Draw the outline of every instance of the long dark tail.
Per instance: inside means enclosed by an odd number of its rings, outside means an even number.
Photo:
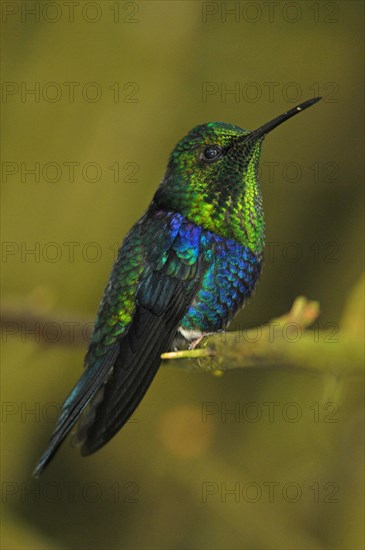
[[[190,304],[194,288],[185,281],[162,274],[153,273],[153,280],[146,278],[140,286],[136,296],[137,304],[131,325],[118,343],[111,345],[107,353],[87,369],[63,405],[61,413],[48,447],[38,463],[33,475],[38,477],[52,458],[60,445],[91,400],[91,409],[81,423],[78,441],[82,446],[81,451],[84,456],[91,454],[107,443],[126,422],[139,404],[152,381],[159,367],[161,354],[170,348],[181,320]]]
[[[60,415],[57,421],[56,427],[50,439],[49,445],[39,461],[33,473],[34,477],[38,478],[45,468],[53,458],[57,450],[85,408],[105,382],[110,374],[110,371],[119,353],[119,344],[115,344],[107,351],[106,355],[101,358],[97,361],[89,368],[85,370],[83,374],[63,404]]]

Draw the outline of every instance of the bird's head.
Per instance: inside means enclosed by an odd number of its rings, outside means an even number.
[[[178,143],[170,157],[166,173],[155,196],[155,203],[162,208],[173,210],[182,214],[194,223],[228,238],[232,238],[248,246],[255,252],[263,250],[264,226],[261,192],[257,176],[262,143],[266,134],[291,117],[318,101],[320,97],[308,101],[283,114],[254,131],[245,130],[235,125],[219,122],[212,122],[195,127]]]

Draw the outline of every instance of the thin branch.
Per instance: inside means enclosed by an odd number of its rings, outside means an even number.
[[[298,297],[289,312],[265,325],[252,329],[214,334],[202,339],[199,349],[163,353],[162,358],[168,367],[181,367],[221,375],[225,370],[247,368],[276,368],[293,371],[301,370],[317,373],[326,373],[339,375],[359,373],[362,369],[362,346],[348,334],[335,326],[326,331],[317,329],[307,330],[319,316],[319,302],[310,301],[303,297]]]
[[[169,352],[162,354],[162,364],[168,367],[179,368],[221,375],[225,370],[247,368],[276,368],[293,371],[301,370],[320,374],[331,373],[337,376],[359,373],[362,368],[363,362],[361,341],[353,337],[349,331],[337,330],[336,326],[330,330],[308,329],[316,320],[319,314],[319,303],[298,296],[289,312],[260,327],[218,333],[205,337],[196,349]],[[20,337],[22,342],[31,341],[46,345],[50,344],[87,347],[94,322],[88,319],[70,319],[69,315],[53,315],[8,304],[1,307],[2,342],[6,342],[11,337]]]

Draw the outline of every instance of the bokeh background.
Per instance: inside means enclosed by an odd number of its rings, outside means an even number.
[[[361,337],[362,212],[363,124],[363,2],[161,2],[157,1],[105,2],[61,2],[2,2],[3,131],[2,168],[2,298],[5,314],[2,344],[2,548],[90,548],[355,549],[363,547],[363,423],[362,378],[354,374],[338,378],[267,369],[232,371],[220,377],[162,368],[134,417],[106,448],[86,460],[67,442],[40,481],[31,479],[31,472],[50,435],[57,408],[81,372],[86,343],[73,341],[69,322],[92,320],[120,241],[147,206],[165,170],[167,158],[175,143],[194,125],[218,119],[252,129],[307,98],[322,95],[323,101],[274,131],[264,143],[261,174],[267,225],[267,261],[256,294],[236,320],[243,327],[262,324],[288,310],[297,294],[320,300],[322,314],[318,326],[328,336],[328,346],[341,346],[344,314],[355,337]],[[27,329],[38,322],[42,338]],[[269,417],[270,403],[276,403],[274,415]]]

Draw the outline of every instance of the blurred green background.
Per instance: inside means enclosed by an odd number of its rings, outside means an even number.
[[[180,138],[196,124],[219,119],[251,130],[305,99],[321,94],[324,100],[271,134],[264,143],[261,174],[267,227],[267,261],[255,296],[236,320],[243,327],[264,322],[287,311],[298,293],[320,301],[322,314],[318,325],[329,337],[328,346],[341,345],[341,329],[337,330],[362,271],[363,65],[363,4],[359,2],[160,2],[154,0],[134,2],[58,2],[2,2],[3,128],[2,177],[3,303],[8,311],[22,309],[51,320],[93,319],[118,243],[146,208],[164,172],[169,153]],[[363,548],[363,444],[362,385],[358,375],[339,379],[261,369],[230,372],[221,377],[193,374],[175,369],[161,369],[145,399],[128,425],[100,452],[85,460],[67,442],[39,482],[29,476],[51,433],[56,408],[80,374],[86,346],[50,344],[57,331],[53,325],[40,325],[48,344],[8,320],[2,343],[2,435],[3,549],[95,548],[350,549]],[[348,317],[361,317],[362,293],[358,290]],[[269,414],[270,403],[276,403],[272,418]],[[62,323],[63,335],[71,330]]]

